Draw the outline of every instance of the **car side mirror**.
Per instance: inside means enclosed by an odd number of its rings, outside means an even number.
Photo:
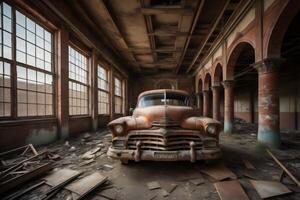
[[[129,114],[133,114],[134,108],[130,107],[132,108],[129,108]]]

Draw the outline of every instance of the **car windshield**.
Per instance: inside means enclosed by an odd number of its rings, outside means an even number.
[[[166,93],[166,95],[163,93],[159,93],[155,94],[149,94],[141,97],[138,104],[138,107],[146,107],[151,106],[164,105],[183,106],[189,106],[189,97],[185,95],[176,93]]]

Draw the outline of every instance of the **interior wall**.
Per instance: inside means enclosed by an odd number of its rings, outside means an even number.
[[[152,76],[148,75],[150,76],[142,76],[136,77],[131,79],[131,83],[128,85],[128,89],[130,97],[130,101],[129,103],[130,107],[135,107],[137,102],[138,95],[142,92],[149,90],[158,89],[159,86],[161,82],[169,81],[170,82],[176,86],[175,89],[183,90],[188,92],[189,93],[194,97],[195,92],[194,79],[192,76],[179,76],[181,75],[176,76],[172,75],[168,75],[164,76],[165,75],[157,76]]]
[[[258,123],[258,100],[257,91],[254,91],[254,92],[248,89],[248,90],[244,88],[245,89],[239,89],[239,90],[235,92],[234,101],[234,116],[235,118],[239,118],[245,120],[246,122],[253,123]]]
[[[280,87],[279,91],[280,95],[280,128],[282,131],[299,130],[300,130],[299,126],[300,118],[300,80],[298,79],[299,80],[289,81],[281,81],[280,83]]]

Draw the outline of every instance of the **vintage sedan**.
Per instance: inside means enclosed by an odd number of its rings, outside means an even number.
[[[221,154],[219,143],[219,134],[222,128],[220,122],[210,118],[200,116],[196,109],[191,106],[190,96],[187,92],[179,90],[159,89],[161,90],[152,90],[141,93],[138,98],[137,106],[134,110],[132,116],[121,117],[110,122],[108,126],[112,134],[112,144],[107,152],[108,156],[119,159],[125,164],[130,160],[138,161],[142,160],[161,161],[189,161],[194,162],[197,160],[211,160],[219,158]]]

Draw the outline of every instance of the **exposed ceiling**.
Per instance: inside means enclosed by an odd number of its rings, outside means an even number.
[[[219,36],[229,19],[242,3],[243,0],[88,0],[79,0],[75,2],[71,0],[67,0],[72,10],[85,21],[91,27],[91,31],[99,32],[106,38],[101,38],[109,45],[112,50],[130,71],[134,73],[173,73],[177,74],[192,73],[199,64],[200,61],[210,48],[217,37]]]

